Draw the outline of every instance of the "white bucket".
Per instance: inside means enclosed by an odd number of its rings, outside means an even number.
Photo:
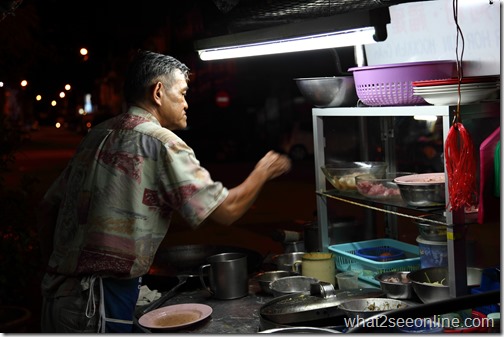
[[[421,236],[418,236],[416,240],[418,244],[420,253],[420,260],[421,268],[438,267],[448,267],[448,253],[447,242],[437,241],[431,241],[423,239]]]

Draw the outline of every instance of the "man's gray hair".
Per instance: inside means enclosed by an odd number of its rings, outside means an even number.
[[[130,65],[126,75],[124,86],[124,98],[127,103],[133,103],[142,99],[151,86],[160,80],[164,84],[170,86],[173,78],[173,72],[178,69],[183,73],[187,81],[189,80],[189,68],[183,63],[171,56],[166,55],[143,50],[139,50],[137,54]]]

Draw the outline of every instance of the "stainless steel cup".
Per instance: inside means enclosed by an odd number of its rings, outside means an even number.
[[[231,252],[218,254],[211,256],[207,259],[208,264],[200,266],[199,274],[201,283],[215,298],[222,299],[234,299],[243,297],[248,295],[248,281],[247,254]],[[206,276],[209,281],[209,287],[205,281]],[[208,273],[204,272],[208,269]]]

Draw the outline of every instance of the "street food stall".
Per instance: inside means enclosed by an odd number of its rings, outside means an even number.
[[[264,258],[249,271],[248,294],[236,299],[216,299],[205,287],[179,293],[158,304],[162,308],[185,303],[203,304],[211,308],[180,328],[185,332],[224,333],[247,333],[298,326],[349,332],[370,331],[377,327],[366,324],[374,313],[381,313],[386,320],[451,317],[485,321],[485,326],[434,326],[444,332],[480,332],[495,331],[500,313],[500,259],[474,258],[474,252],[468,252],[468,233],[473,232],[488,239],[489,247],[500,247],[500,207],[494,202],[501,197],[496,183],[500,174],[499,138],[500,134],[500,72],[499,45],[492,30],[500,29],[499,6],[492,1],[461,1],[441,0],[421,2],[414,1],[378,2],[374,1],[306,2],[278,2],[274,7],[263,4],[238,6],[229,24],[233,31],[225,35],[196,41],[195,48],[203,61],[297,51],[319,37],[332,37],[321,49],[354,45],[356,67],[340,70],[340,76],[295,79],[302,96],[313,105],[312,114],[317,210],[317,252],[333,254],[335,273],[354,272],[358,281],[358,288],[346,290],[333,279],[329,286],[322,282],[277,298],[262,291],[253,274],[266,271]],[[333,243],[331,223],[334,213],[347,207],[357,207],[374,239],[339,243]],[[358,158],[342,160],[332,137],[341,125],[357,133]],[[429,135],[435,138],[431,146],[422,147],[421,152],[432,160],[431,166],[406,165],[404,160],[426,137],[407,138],[420,129],[430,131]],[[397,274],[388,277],[409,291],[394,295],[382,279],[385,273],[406,273],[404,282]],[[283,320],[287,313],[301,313],[296,321],[273,321],[266,315],[273,312]],[[353,317],[352,310],[367,319],[351,326],[343,319]],[[304,255],[285,270],[300,276],[308,276],[292,265],[303,262]],[[318,324],[305,318],[312,312],[325,316]],[[350,79],[352,89],[340,92],[356,99],[335,96]],[[140,309],[138,316],[140,329],[148,329],[140,321],[148,312]],[[477,37],[486,36],[488,44],[483,46]],[[477,20],[467,20],[471,14],[480,14]],[[353,37],[341,43],[341,36],[347,34]],[[262,51],[251,51],[258,45],[265,47]],[[386,308],[379,306],[383,299],[388,303]],[[298,41],[293,48],[287,43]],[[474,264],[487,264],[475,269]],[[352,309],[345,305],[354,301]],[[470,281],[476,271],[476,281]],[[392,307],[393,300],[400,302]]]

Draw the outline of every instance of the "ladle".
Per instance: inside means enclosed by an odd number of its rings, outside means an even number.
[[[170,298],[174,296],[177,289],[178,289],[187,282],[187,279],[191,277],[199,277],[199,275],[191,274],[180,274],[176,276],[178,280],[178,283],[171,289],[156,300],[148,304],[143,308],[140,311],[140,316],[145,314],[148,312],[158,308],[165,302]]]

